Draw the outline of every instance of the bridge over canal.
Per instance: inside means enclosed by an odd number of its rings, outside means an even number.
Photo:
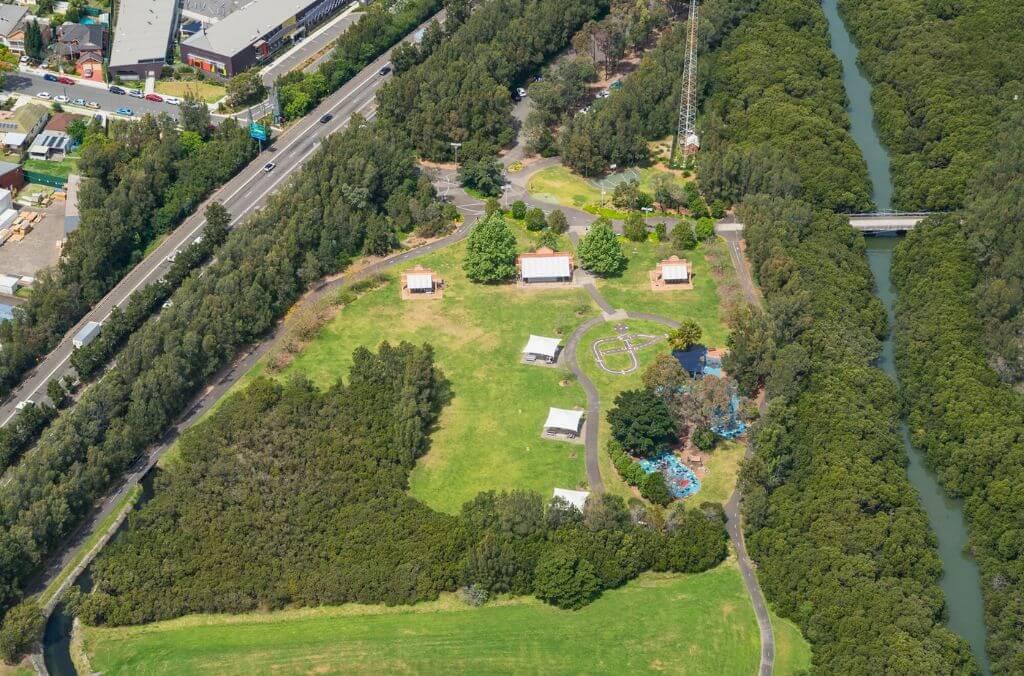
[[[848,214],[850,226],[858,230],[867,233],[905,232],[913,229],[918,223],[933,212],[874,212],[871,213]],[[716,231],[721,232],[742,232],[744,225],[738,222],[729,222],[725,220],[716,224]]]

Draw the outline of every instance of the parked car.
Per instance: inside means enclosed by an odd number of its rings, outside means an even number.
[[[19,62],[22,64],[27,64],[29,61],[29,57],[26,55],[22,55],[20,58]]]
[[[115,85],[109,87],[108,90],[111,93],[119,95],[123,95],[126,94],[126,90],[123,88]]]
[[[610,92],[607,88],[597,93],[596,97],[600,99],[606,98],[610,96]]]
[[[30,400],[24,400],[18,403],[15,408],[19,411],[23,410],[29,406],[36,404],[33,400],[29,399]]]
[[[333,119],[333,115],[328,113],[321,116],[319,122],[323,124],[325,124],[329,122]]]
[[[100,104],[94,101],[90,101],[85,104],[86,108],[95,109],[100,109]]]
[[[127,107],[120,107],[115,112],[119,115],[130,117],[134,114],[132,109]]]
[[[128,90],[128,96],[140,99],[144,99],[145,95],[142,91],[138,90]]]
[[[43,76],[44,80],[49,81],[55,82],[59,81],[57,75],[50,73],[45,73]]]
[[[40,92],[36,94],[37,97],[43,99],[50,99],[51,97],[50,93],[46,92]]]
[[[614,80],[609,86],[610,89],[617,89],[622,88],[623,84],[621,80]]]
[[[71,101],[72,104],[80,106],[84,106],[86,105],[86,101],[82,98],[76,98]]]
[[[168,96],[164,96],[163,99],[164,102],[173,105],[180,105],[181,101],[178,97]]]
[[[527,95],[527,90],[524,88],[520,87],[516,89],[516,94],[521,98],[525,98]]]
[[[173,307],[173,300],[167,300],[162,304],[162,308],[164,309],[168,309],[172,307]]]
[[[75,85],[76,81],[70,77],[64,76],[59,76],[56,81],[62,84],[69,85]]]
[[[384,65],[379,71],[379,75],[383,76],[388,74],[392,70],[390,65]]]
[[[54,102],[61,103],[67,103],[68,101],[68,97],[64,95],[58,95],[53,98]]]
[[[156,102],[164,102],[164,97],[154,93],[144,94],[144,99],[149,101]]]
[[[264,165],[263,170],[264,172],[268,172],[268,173],[273,170],[276,166],[277,165],[273,162],[269,162]]]

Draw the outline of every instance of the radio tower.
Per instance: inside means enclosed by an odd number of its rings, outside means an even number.
[[[688,19],[688,32],[687,51],[683,71],[683,82],[680,96],[678,125],[676,143],[682,145],[683,158],[688,158],[696,153],[699,149],[700,141],[695,129],[696,107],[696,73],[698,6],[697,0],[691,0]]]

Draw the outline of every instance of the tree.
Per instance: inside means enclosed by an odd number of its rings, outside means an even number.
[[[75,145],[79,145],[83,143],[88,129],[88,124],[85,119],[76,118],[69,123],[66,130],[69,137]]]
[[[496,212],[484,218],[474,228],[469,238],[463,268],[470,280],[480,283],[496,283],[514,278],[516,273],[517,246],[515,236],[500,213]]]
[[[690,220],[686,219],[681,219],[673,229],[671,236],[672,244],[674,249],[682,251],[686,251],[695,249],[697,245],[697,240],[694,234],[693,228]]]
[[[232,217],[222,203],[215,201],[209,204],[204,211],[204,217],[206,221],[206,227],[204,230],[204,237],[210,238],[217,247],[226,240]]]
[[[640,482],[638,486],[642,496],[651,503],[666,507],[672,500],[672,496],[667,485],[663,474],[659,471],[655,471],[646,474]]]
[[[655,227],[655,235],[658,242],[662,242],[666,241],[667,237],[667,230],[666,226],[664,222],[658,222]]]
[[[535,571],[534,588],[536,597],[552,605],[565,609],[579,609],[593,600],[600,593],[600,583],[591,564],[581,559],[569,547],[559,546],[548,549],[539,560]]]
[[[65,402],[67,395],[66,391],[60,380],[55,378],[51,380],[47,383],[47,395],[50,399],[55,407],[61,408]]]
[[[685,193],[684,189],[675,176],[669,173],[657,173],[651,180],[651,186],[653,190],[654,201],[658,203],[665,209],[673,209],[678,207],[682,203],[685,198]]]
[[[209,109],[205,102],[200,99],[190,91],[183,98],[179,106],[179,118],[184,130],[197,133],[205,140],[210,137],[211,122]]]
[[[694,228],[695,237],[700,241],[706,241],[714,236],[714,220],[709,217],[705,217],[698,220]]]
[[[34,644],[41,639],[45,623],[45,619],[41,610],[34,600],[25,600],[8,611],[0,629],[0,656],[9,664],[17,663],[23,655],[30,651]]]
[[[254,68],[235,75],[227,82],[227,101],[230,106],[237,107],[256,103],[266,98],[267,92],[258,68]]]
[[[53,13],[54,9],[54,0],[41,0],[37,3],[37,7],[36,14],[39,16],[45,16]]]
[[[458,175],[461,185],[467,188],[475,190],[486,196],[498,196],[504,183],[503,174],[503,168],[500,162],[494,157],[482,157],[478,159],[465,160],[459,168]]]
[[[702,337],[702,330],[699,324],[693,320],[682,320],[679,327],[670,332],[668,338],[670,346],[674,350],[686,350],[695,345],[699,344]]]
[[[489,216],[496,213],[501,213],[501,206],[499,202],[496,198],[492,197],[486,200],[484,206],[485,215]]]
[[[657,455],[668,449],[671,444],[677,440],[675,424],[671,413],[663,400],[647,389],[625,391],[619,394],[614,401],[615,407],[608,412],[607,417],[614,438],[620,442],[627,451],[648,457]]]
[[[612,203],[617,207],[624,209],[638,209],[643,206],[647,206],[644,193],[639,189],[639,181],[635,179],[623,181],[616,185],[613,192]]]
[[[562,234],[568,231],[568,221],[564,213],[559,209],[555,209],[548,214],[547,221],[547,226],[550,231],[556,234]]]
[[[600,218],[590,226],[587,233],[578,245],[577,249],[580,265],[585,269],[598,275],[605,276],[620,274],[625,268],[627,260],[620,244],[612,229],[610,220],[604,218]]]
[[[624,233],[627,239],[636,242],[641,242],[646,240],[648,236],[648,232],[646,224],[642,215],[638,212],[633,211],[628,214],[624,224]]]
[[[539,208],[531,208],[526,212],[525,223],[526,229],[532,231],[540,231],[546,227],[546,219],[543,210]]]
[[[512,217],[518,220],[522,220],[526,218],[527,210],[527,206],[523,200],[516,200],[512,203],[510,213]]]
[[[698,449],[705,451],[709,451],[714,447],[716,440],[716,435],[711,429],[705,426],[700,426],[693,430],[691,434],[691,439]]]
[[[394,249],[398,247],[398,240],[393,228],[384,218],[375,218],[368,221],[366,228],[366,232],[364,242],[364,252],[370,255],[379,256],[384,256]]]
[[[541,234],[537,242],[537,248],[543,248],[545,247],[556,251],[559,247],[559,235],[550,230],[544,230]]]
[[[27,24],[25,31],[25,51],[28,56],[37,60],[41,60],[43,56],[44,43],[38,21],[33,20]]]

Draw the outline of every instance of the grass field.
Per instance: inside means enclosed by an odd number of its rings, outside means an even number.
[[[24,170],[47,175],[66,179],[69,174],[76,172],[78,159],[77,157],[69,157],[59,161],[54,161],[31,159],[26,159],[23,163]]]
[[[693,319],[701,326],[706,344],[712,347],[721,347],[725,345],[728,332],[718,296],[716,283],[712,278],[701,249],[686,252],[685,257],[692,262],[694,289],[656,292],[650,290],[649,272],[654,269],[659,261],[669,257],[672,253],[667,243],[646,242],[634,243],[623,239],[623,249],[629,260],[628,267],[621,277],[599,280],[598,285],[602,293],[615,308],[658,314],[674,320]]]
[[[659,671],[692,675],[755,675],[759,653],[757,624],[734,562],[730,561],[713,570],[697,575],[646,575],[620,589],[608,592],[593,604],[577,612],[557,610],[528,597],[505,599],[474,609],[448,594],[438,601],[409,607],[345,606],[236,616],[195,616],[145,626],[108,629],[85,628],[83,638],[93,671],[106,673],[173,674],[295,674],[352,672],[457,673],[622,673]],[[776,619],[777,674],[792,674],[809,667],[809,650],[792,624]]]
[[[283,378],[300,372],[325,387],[347,372],[355,347],[375,348],[381,341],[429,343],[435,347],[437,363],[451,382],[454,397],[442,414],[428,454],[419,462],[410,479],[412,495],[441,511],[454,512],[481,490],[527,488],[549,496],[554,487],[576,488],[585,482],[582,445],[541,439],[541,430],[549,406],[569,408],[586,406],[582,389],[561,370],[520,364],[520,352],[530,334],[567,337],[576,326],[598,312],[582,289],[522,290],[512,286],[488,286],[469,283],[461,269],[464,243],[422,259],[421,264],[438,272],[446,284],[442,300],[400,301],[398,272],[393,273],[391,282],[363,296],[340,311],[279,375]],[[528,236],[521,231],[524,247]]]
[[[564,166],[559,165],[540,170],[531,176],[527,183],[528,192],[534,197],[560,205],[584,210],[594,214],[619,219],[625,218],[628,213],[611,205],[612,189],[606,190],[603,204],[601,189],[589,180],[580,176]],[[651,192],[650,181],[653,176],[667,171],[659,167],[634,168],[642,190]],[[686,182],[680,177],[680,183]]]
[[[219,84],[203,81],[160,80],[156,82],[155,89],[156,93],[182,98],[191,93],[207,103],[215,103],[226,95],[226,88]]]

